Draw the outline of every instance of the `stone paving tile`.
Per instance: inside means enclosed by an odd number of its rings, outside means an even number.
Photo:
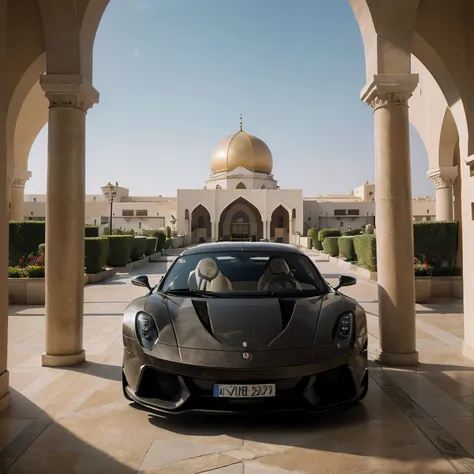
[[[371,361],[369,393],[363,403],[354,408],[314,418],[278,417],[268,420],[249,420],[200,417],[189,419],[159,417],[130,405],[121,394],[121,312],[130,300],[142,294],[142,290],[129,284],[130,274],[120,274],[108,282],[86,286],[85,294],[84,338],[88,362],[74,369],[51,369],[41,367],[41,353],[44,349],[44,307],[10,307],[9,358],[13,406],[0,416],[0,472],[11,474],[89,474],[170,473],[183,474],[212,473],[216,474],[357,473],[427,473],[474,472],[474,362],[465,359],[459,351],[462,334],[462,316],[452,303],[427,307],[418,305],[418,347],[422,364],[414,370],[385,369]],[[378,342],[377,291],[376,284],[357,275],[358,285],[344,289],[348,295],[357,298],[368,312],[369,338],[369,354],[374,358]],[[331,263],[316,262],[322,271],[333,284],[341,273],[352,273]],[[171,262],[158,262],[135,273],[147,273],[152,281],[157,281]]]

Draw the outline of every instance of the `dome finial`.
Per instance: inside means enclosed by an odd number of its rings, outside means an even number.
[[[240,131],[243,131],[243,123],[242,112],[240,115]]]

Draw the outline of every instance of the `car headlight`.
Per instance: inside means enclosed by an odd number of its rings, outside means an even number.
[[[152,349],[157,341],[159,333],[155,322],[152,316],[146,313],[141,312],[137,314],[136,321],[136,330],[139,342],[144,347],[148,349]]]
[[[335,326],[334,331],[334,339],[341,342],[351,340],[354,332],[354,313],[350,312],[346,312],[341,315],[338,320]]]

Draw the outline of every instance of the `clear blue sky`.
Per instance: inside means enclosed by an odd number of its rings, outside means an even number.
[[[238,130],[239,114],[243,113],[245,130],[261,138],[269,145],[274,157],[274,174],[282,188],[303,188],[305,196],[327,193],[345,193],[368,180],[374,180],[373,139],[373,115],[369,107],[359,101],[360,91],[366,82],[363,46],[357,23],[347,0],[111,0],[105,13],[96,38],[94,62],[94,84],[101,94],[100,103],[88,113],[87,136],[87,193],[97,193],[107,181],[118,182],[131,190],[132,195],[176,195],[176,188],[201,188],[208,177],[210,152],[220,139]],[[434,187],[426,176],[428,161],[424,147],[416,133],[411,130],[413,196],[434,195]],[[26,193],[44,193],[46,189],[46,165],[47,132],[44,128],[33,146],[29,163],[33,176],[26,186]]]

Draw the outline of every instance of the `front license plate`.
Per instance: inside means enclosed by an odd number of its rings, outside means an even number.
[[[275,397],[275,384],[251,384],[245,385],[215,384],[213,390],[213,397],[232,398],[250,398],[271,397]]]

